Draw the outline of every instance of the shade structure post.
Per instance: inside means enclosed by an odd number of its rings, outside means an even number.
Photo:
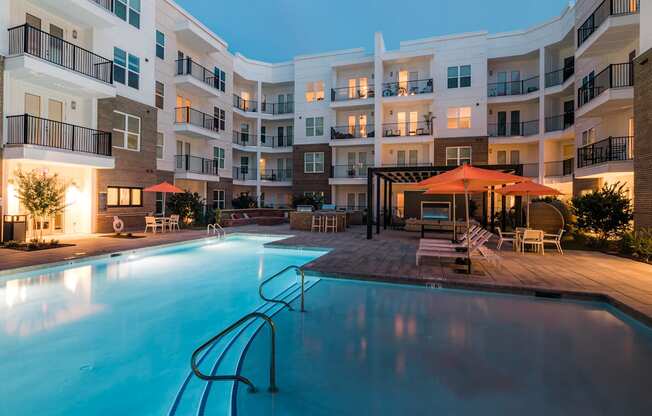
[[[468,186],[468,181],[465,180],[464,183],[465,202],[466,222],[466,231],[467,251],[467,255],[468,273],[471,274],[471,256],[470,247],[471,249],[470,240],[470,226],[469,209]]]
[[[372,230],[373,214],[373,172],[371,167],[369,167],[367,173],[367,239],[372,239],[373,229]]]
[[[162,205],[163,203],[162,210],[162,215],[165,216],[166,202],[166,194],[164,191],[163,196],[163,200]]]
[[[526,195],[527,200],[526,213],[526,227],[529,228],[530,226],[530,195],[528,192]]]
[[[456,241],[457,241],[456,225],[456,195],[457,194],[453,193],[453,200],[452,198],[453,204],[452,210],[453,222],[453,240]]]
[[[380,178],[381,177],[377,176],[376,181],[376,230],[376,234],[380,234],[380,194],[381,190],[380,183]]]
[[[387,222],[388,222],[387,218],[388,212],[387,214],[388,202],[388,181],[384,179],[383,184],[383,229],[387,230]]]
[[[388,193],[388,205],[389,207],[388,220],[390,227],[392,226],[393,218],[392,196],[392,184],[394,183],[390,180],[388,183],[389,188]]]

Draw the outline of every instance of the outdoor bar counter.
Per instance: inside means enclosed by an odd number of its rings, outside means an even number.
[[[296,230],[311,231],[312,225],[312,216],[337,216],[337,231],[341,232],[345,231],[345,226],[362,223],[362,211],[325,211],[303,212],[294,211],[290,213],[290,228]]]

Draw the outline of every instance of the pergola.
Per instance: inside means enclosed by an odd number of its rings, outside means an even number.
[[[414,184],[457,167],[458,166],[393,166],[391,167],[372,167],[368,168],[367,185],[367,239],[372,239],[373,233],[374,216],[375,216],[376,234],[380,234],[381,224],[381,210],[383,214],[382,223],[385,230],[392,220],[392,184]],[[487,206],[487,193],[483,193],[483,225],[486,226],[487,212],[489,207],[491,214],[491,228],[494,229],[495,198],[493,188],[489,193],[491,194],[490,207]],[[522,176],[523,166],[519,165],[484,165],[479,167],[498,170],[504,172]],[[506,217],[505,202],[505,196],[502,196],[502,213],[503,223]],[[384,184],[382,207],[381,206],[381,180]],[[375,208],[373,199],[374,177],[376,190],[375,195]],[[516,204],[520,206],[520,198],[516,199]]]

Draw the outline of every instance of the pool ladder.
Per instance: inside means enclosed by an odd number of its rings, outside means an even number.
[[[191,357],[191,368],[194,375],[203,380],[208,381],[240,381],[247,385],[249,393],[254,393],[258,391],[252,382],[247,378],[239,374],[229,375],[209,375],[202,373],[197,364],[197,359],[201,352],[244,323],[250,320],[259,318],[264,320],[270,328],[271,334],[271,349],[269,379],[269,384],[268,391],[274,393],[278,391],[276,383],[276,362],[275,358],[276,342],[276,327],[271,317],[261,312],[253,312],[244,316],[211,338],[195,350]],[[290,270],[294,270],[300,274],[301,278],[301,312],[305,312],[304,305],[305,281],[305,274],[302,268],[295,265],[291,265],[278,272],[262,281],[259,286],[259,296],[264,300],[268,302],[281,304],[288,307],[289,310],[294,310],[290,304],[283,300],[279,300],[266,297],[263,292],[263,287],[272,280],[277,277]]]
[[[218,237],[219,238],[227,236],[225,231],[219,224],[215,223],[216,224],[208,224],[207,229],[207,235],[217,235]]]

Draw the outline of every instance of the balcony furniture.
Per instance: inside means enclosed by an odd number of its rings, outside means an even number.
[[[164,222],[158,220],[156,217],[152,216],[147,216],[145,217],[146,227],[144,231],[146,233],[150,228],[155,235],[157,229],[159,229],[163,232],[164,232],[165,224]]]
[[[534,247],[535,252],[541,252],[542,256],[544,253],[544,232],[540,230],[525,229],[520,240],[521,248],[521,252],[525,252],[526,247],[529,246]]]
[[[556,246],[558,252],[563,255],[563,251],[561,245],[561,241],[564,230],[560,229],[559,233],[555,234],[544,234],[543,237],[543,244],[552,244]]]
[[[511,245],[514,245],[516,240],[516,233],[514,232],[504,232],[499,228],[501,227],[496,227],[496,229],[499,239],[497,246],[497,250],[501,250],[502,244],[505,242],[509,242],[513,244]]]

